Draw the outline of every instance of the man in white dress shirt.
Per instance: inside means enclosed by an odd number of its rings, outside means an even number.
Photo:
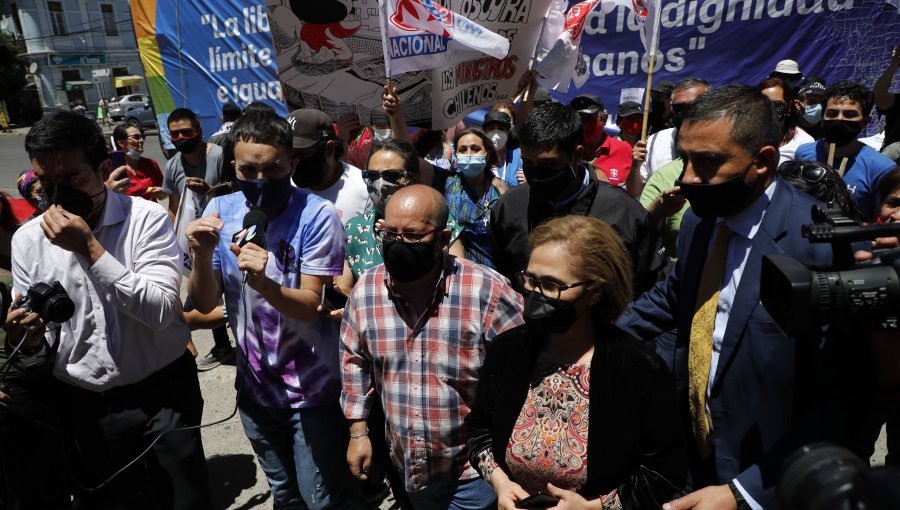
[[[12,239],[14,292],[22,296],[33,283],[60,281],[75,304],[74,317],[61,324],[46,324],[34,314],[11,309],[5,326],[11,339],[22,338],[25,326],[32,330],[22,349],[24,356],[44,356],[53,366],[57,410],[67,447],[66,458],[75,487],[95,487],[139,455],[159,435],[166,432],[145,457],[117,477],[103,490],[91,492],[74,491],[79,503],[91,508],[110,504],[133,508],[211,508],[205,460],[199,430],[173,430],[200,424],[203,403],[193,360],[184,345],[190,334],[185,324],[179,295],[181,255],[165,210],[155,203],[107,191],[103,183],[111,168],[102,133],[97,125],[81,116],[64,111],[46,116],[30,129],[24,143],[51,205],[45,213],[19,229]]]

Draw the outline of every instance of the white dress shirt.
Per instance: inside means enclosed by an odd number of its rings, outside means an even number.
[[[729,317],[750,251],[752,240],[759,229],[778,183],[776,177],[761,196],[756,199],[751,205],[739,213],[729,218],[719,218],[715,231],[723,220],[734,233],[729,243],[723,279],[718,302],[712,339],[713,345],[706,399],[708,412],[708,405]],[[735,478],[734,483],[743,495],[748,504],[755,510],[762,508],[741,486]],[[714,240],[710,239],[710,246]]]
[[[674,128],[669,128],[653,134],[647,140],[647,154],[645,160],[641,165],[640,172],[642,180],[646,183],[650,176],[655,172],[678,157],[678,153],[676,145],[676,140],[677,130]]]
[[[787,143],[779,148],[779,165],[787,161],[793,161],[795,158],[795,152],[799,146],[807,143],[811,143],[815,141],[815,139],[800,127],[796,127],[795,136]]]
[[[108,192],[103,212],[93,233],[106,252],[92,267],[86,258],[50,244],[41,228],[41,215],[15,232],[12,243],[12,268],[15,291],[23,296],[32,283],[59,281],[75,303],[75,315],[57,329],[50,327],[46,336],[49,345],[60,344],[53,373],[61,380],[92,391],[102,391],[140,381],[172,362],[184,353],[191,334],[185,323],[180,299],[181,253],[175,241],[174,231],[166,212],[160,205],[140,198]]]

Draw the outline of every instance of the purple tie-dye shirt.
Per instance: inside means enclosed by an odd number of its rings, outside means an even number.
[[[213,269],[222,273],[228,318],[240,352],[237,362],[237,381],[242,381],[241,396],[261,405],[280,408],[299,408],[314,407],[337,399],[341,392],[338,353],[339,340],[338,325],[323,314],[312,323],[302,322],[282,315],[255,291],[246,286],[246,304],[241,301],[242,274],[237,265],[237,258],[229,249],[233,234],[241,230],[244,217],[249,210],[242,192],[214,198],[205,209],[204,217],[218,211],[224,224],[213,258]],[[337,212],[331,203],[302,189],[292,188],[292,195],[286,209],[276,217],[269,219],[266,235],[269,257],[265,274],[275,282],[290,288],[300,288],[301,273],[311,275],[338,275],[342,274],[345,249],[345,233]],[[247,352],[248,364],[241,359]],[[252,320],[246,324],[246,311]]]

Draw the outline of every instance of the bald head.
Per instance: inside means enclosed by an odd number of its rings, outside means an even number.
[[[385,226],[391,230],[398,231],[414,231],[420,227],[445,229],[449,214],[449,208],[443,196],[432,187],[420,184],[404,186],[392,194],[387,203],[385,214]]]

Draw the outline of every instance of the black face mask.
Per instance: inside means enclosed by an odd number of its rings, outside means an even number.
[[[98,207],[94,206],[93,198],[98,196],[106,192],[106,188],[91,196],[85,192],[78,189],[63,185],[51,185],[43,190],[49,199],[49,205],[58,205],[67,211],[80,217],[86,220]]]
[[[744,175],[740,174],[718,184],[687,184],[680,179],[674,184],[679,187],[696,215],[702,218],[727,217],[735,214],[743,209],[753,192],[753,188],[744,182]]]
[[[442,252],[434,250],[438,240],[437,238],[427,243],[408,243],[397,240],[383,240],[383,257],[386,268],[392,279],[404,283],[415,281],[421,278],[434,268]]]
[[[200,135],[198,135],[192,138],[180,138],[172,141],[177,151],[181,153],[191,153],[195,151],[198,147],[201,141]]]
[[[297,168],[292,179],[296,186],[302,188],[308,188],[322,181],[326,172],[326,147],[322,146],[317,152],[305,159],[299,161]]]
[[[838,146],[843,146],[848,144],[855,140],[862,128],[860,121],[838,120],[823,120],[822,124],[825,140],[829,143],[833,143]]]
[[[237,183],[240,190],[244,195],[251,208],[263,210],[273,210],[283,205],[289,198],[292,192],[292,187],[290,184],[290,176],[286,176],[278,179],[256,179],[248,180],[238,179]]]
[[[567,165],[564,169],[556,170],[543,167],[523,167],[523,171],[529,185],[530,193],[536,200],[543,203],[555,201],[566,197],[560,197],[561,192],[574,180],[578,178],[574,169],[571,165]]]
[[[557,299],[548,298],[536,290],[531,290],[525,297],[523,316],[525,322],[532,333],[538,336],[546,336],[552,334],[561,334],[571,328],[578,318],[578,314],[573,303]]]

